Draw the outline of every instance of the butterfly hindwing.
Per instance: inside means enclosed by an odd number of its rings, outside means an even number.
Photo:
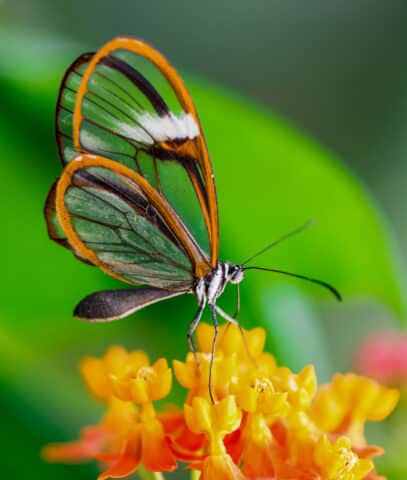
[[[177,291],[191,289],[197,271],[210,271],[209,261],[172,208],[144,178],[121,164],[95,155],[83,154],[71,162],[65,169],[56,187],[55,201],[58,220],[70,246],[77,255],[97,266],[116,278],[134,285],[146,284],[153,287]]]

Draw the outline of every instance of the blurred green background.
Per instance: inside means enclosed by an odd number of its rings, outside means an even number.
[[[344,304],[338,304],[324,290],[261,272],[249,272],[242,286],[242,324],[247,327],[260,324],[267,328],[270,349],[285,363],[296,370],[313,361],[321,381],[327,381],[332,373],[352,368],[352,357],[359,341],[370,331],[380,328],[403,328],[406,318],[405,255],[404,246],[407,236],[406,199],[407,155],[407,3],[403,1],[276,1],[208,0],[204,2],[123,0],[119,1],[1,0],[0,5],[0,194],[2,265],[0,284],[0,443],[3,458],[2,478],[61,479],[91,479],[97,474],[94,466],[71,467],[43,464],[38,453],[45,442],[74,438],[81,425],[97,420],[101,410],[88,399],[76,371],[77,362],[84,354],[100,354],[112,343],[146,349],[154,359],[159,355],[182,358],[186,352],[185,329],[196,307],[193,297],[179,298],[152,307],[118,323],[89,326],[72,318],[72,307],[85,295],[99,289],[119,287],[118,282],[74,259],[71,254],[48,240],[41,211],[49,185],[61,173],[54,140],[53,117],[59,82],[69,63],[83,51],[94,50],[113,36],[129,34],[149,40],[181,70],[192,93],[206,133],[217,181],[221,229],[221,259],[239,262],[270,241],[312,218],[317,223],[309,231],[270,252],[257,263],[309,275],[332,282],[344,296]],[[394,479],[406,479],[405,446],[397,439],[397,427],[405,418],[399,412],[398,420],[371,431],[372,439],[388,446],[388,459],[381,460],[381,471]],[[234,311],[233,289],[219,301],[229,311]]]

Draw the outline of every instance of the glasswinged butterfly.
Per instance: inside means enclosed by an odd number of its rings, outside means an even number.
[[[50,238],[70,250],[81,260],[97,266],[110,275],[138,288],[96,292],[86,297],[75,307],[74,316],[90,321],[108,321],[122,318],[148,305],[186,293],[196,294],[199,308],[190,324],[187,335],[190,348],[195,352],[192,336],[205,308],[209,306],[216,332],[218,314],[231,323],[237,321],[215,304],[228,282],[238,285],[244,278],[244,270],[258,268],[243,265],[281,241],[274,242],[240,265],[218,260],[218,211],[213,171],[201,126],[192,100],[183,82],[175,70],[159,52],[141,40],[123,37],[112,40],[95,53],[82,54],[68,69],[63,79],[57,103],[56,118],[56,136],[59,155],[65,170],[51,188],[46,201],[45,214]],[[327,283],[300,275],[273,269],[263,269],[297,277],[325,286],[339,299],[339,293]],[[212,346],[215,351],[216,335]]]

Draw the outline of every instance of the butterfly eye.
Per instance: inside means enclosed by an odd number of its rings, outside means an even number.
[[[233,266],[229,272],[229,275],[230,281],[232,284],[236,284],[240,283],[243,279],[244,278],[244,274],[242,269],[240,266],[236,265],[234,266]]]

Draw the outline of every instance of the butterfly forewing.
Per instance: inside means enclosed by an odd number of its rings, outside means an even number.
[[[134,285],[145,284],[155,287],[172,290],[190,290],[198,267],[209,271],[209,262],[174,211],[143,178],[129,169],[112,161],[91,155],[84,155],[74,160],[65,170],[57,186],[56,199],[58,219],[74,251],[82,257],[98,266],[116,278]]]
[[[157,51],[140,40],[118,38],[107,44],[80,67],[74,65],[75,78],[71,80],[66,100],[75,100],[73,122],[61,122],[72,128],[73,144],[76,151],[94,153],[118,162],[132,169],[147,180],[163,197],[167,198],[204,250],[210,252],[212,265],[216,264],[218,244],[216,195],[209,158],[197,115],[189,95],[175,71]],[[80,84],[75,81],[82,76]],[[70,136],[65,129],[64,134]]]

